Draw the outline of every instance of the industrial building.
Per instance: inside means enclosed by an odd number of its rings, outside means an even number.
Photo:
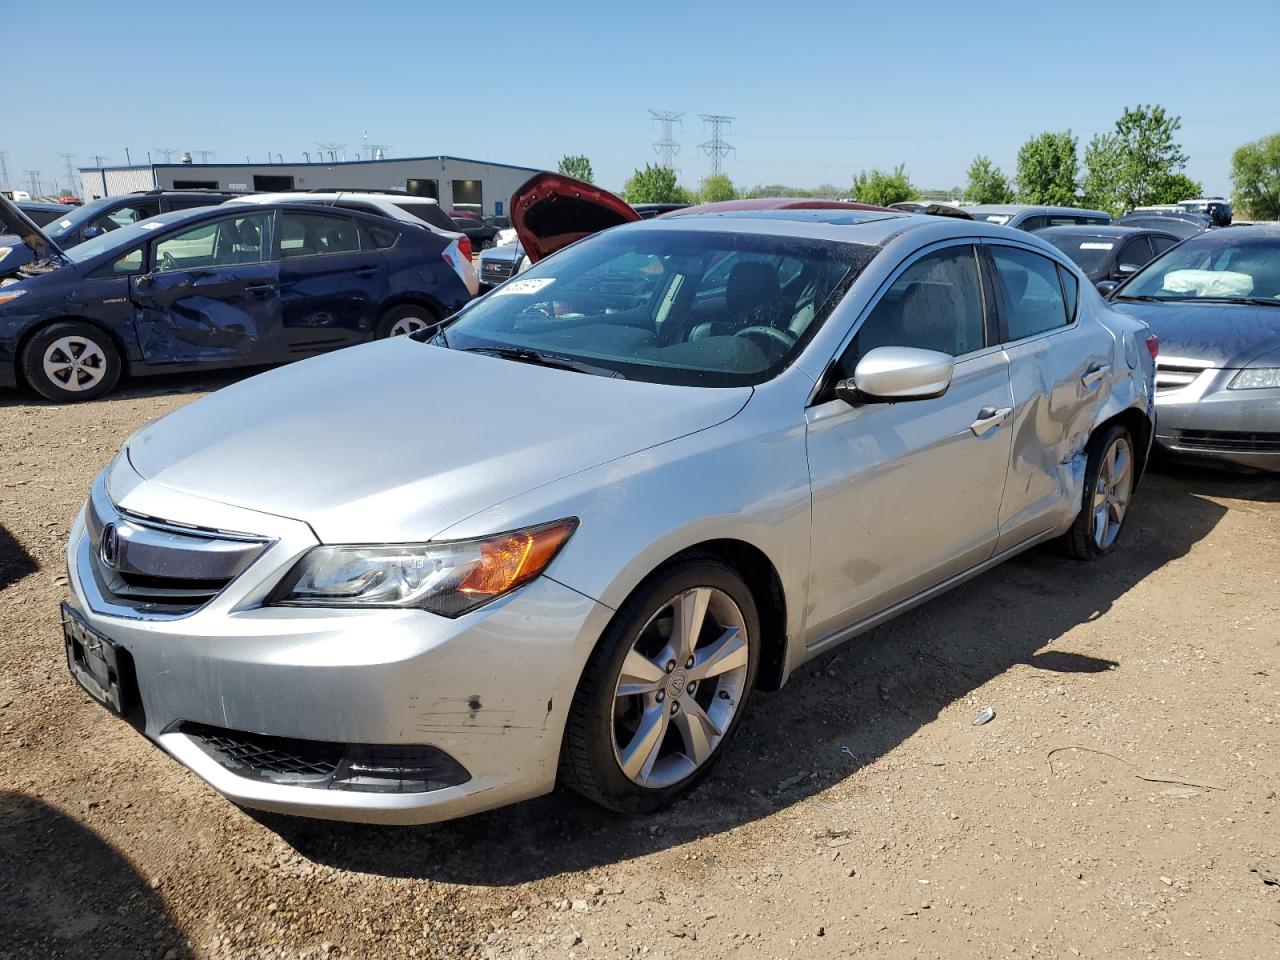
[[[209,163],[174,163],[80,168],[82,195],[84,200],[152,189],[212,189],[257,191],[394,189],[437,199],[444,209],[474,210],[485,215],[505,215],[512,192],[539,169],[442,155],[438,156],[312,163],[223,164]]]

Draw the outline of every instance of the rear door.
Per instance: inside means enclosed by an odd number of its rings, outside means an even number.
[[[134,323],[144,361],[152,365],[180,363],[265,363],[282,359],[277,265],[269,260],[272,218],[270,212],[242,211],[171,232],[150,243],[149,271],[130,278],[130,298],[135,306]]]
[[[1009,462],[1011,395],[1007,358],[989,334],[979,257],[973,243],[967,242],[938,247],[908,259],[870,308],[829,375],[831,382],[851,376],[859,359],[876,346],[905,346],[944,351],[957,358],[952,384],[940,398],[899,402],[866,402],[854,406],[822,394],[807,412],[807,442],[812,488],[812,550],[810,604],[811,644],[926,590],[991,558],[998,536],[998,516]]]
[[[340,213],[319,213],[285,209],[279,212],[278,250],[283,333],[288,350],[295,354],[336,348],[370,338],[374,329],[378,311],[390,292],[386,258],[363,237],[357,219]]]
[[[1057,526],[1078,485],[1077,473],[1083,470],[1083,451],[1110,382],[1114,339],[1104,326],[1078,315],[1078,286],[1075,273],[1030,248],[988,240],[984,245],[995,287],[999,334],[1009,360],[1014,405],[1010,472],[1000,516],[1001,535],[997,549],[1002,551]]]

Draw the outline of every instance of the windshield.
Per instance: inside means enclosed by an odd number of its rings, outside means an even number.
[[[976,221],[1002,225],[1008,224],[1012,218],[1013,214],[989,213],[982,213],[969,210],[971,217]]]
[[[1159,299],[1253,299],[1280,300],[1280,237],[1248,237],[1247,230],[1229,229],[1190,238],[1134,276],[1118,293],[1118,298],[1149,297]]]
[[[48,224],[45,229],[49,236],[57,242],[68,236],[99,216],[109,207],[117,202],[116,198],[99,198],[78,207],[69,207],[66,215]]]
[[[123,250],[134,242],[144,240],[152,231],[166,225],[158,220],[148,220],[101,234],[84,242],[64,250],[65,257],[73,263],[84,263],[104,253],[118,248]]]
[[[789,364],[818,329],[854,277],[869,263],[879,248],[856,244],[693,230],[630,229],[623,227],[597,234],[546,259],[464,310],[434,342],[452,349],[526,351],[589,365],[626,378],[656,382],[717,387],[757,384],[771,378]]]
[[[1103,267],[1108,261],[1115,246],[1115,241],[1106,238],[1072,235],[1055,235],[1044,231],[1040,235],[1064,253],[1087,274]]]

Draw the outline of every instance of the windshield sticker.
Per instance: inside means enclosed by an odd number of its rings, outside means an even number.
[[[145,222],[137,225],[143,230],[152,230],[159,229],[164,225],[160,223]]]
[[[1114,243],[1108,242],[1082,242],[1079,249],[1086,250],[1110,250],[1114,248]]]
[[[65,219],[59,222],[58,226],[62,228],[68,228],[72,226],[72,221],[68,219]]]
[[[555,278],[529,278],[510,281],[494,290],[490,296],[495,297],[506,295],[530,295],[538,293],[546,287],[555,282]]]

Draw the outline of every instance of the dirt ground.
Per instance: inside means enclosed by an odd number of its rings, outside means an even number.
[[[634,821],[611,816],[566,792],[451,824],[414,828],[374,828],[256,815],[238,809],[79,692],[65,671],[56,605],[65,592],[64,538],[94,475],[138,426],[234,379],[227,375],[143,382],[99,403],[59,408],[10,391],[0,395],[0,957],[154,958],[657,957],[1161,957],[1277,958],[1280,945],[1280,482],[1163,466],[1145,479],[1118,554],[1088,566],[1036,551],[807,666],[778,694],[760,695],[717,775],[673,812]],[[996,719],[976,728],[970,719],[989,705]]]

